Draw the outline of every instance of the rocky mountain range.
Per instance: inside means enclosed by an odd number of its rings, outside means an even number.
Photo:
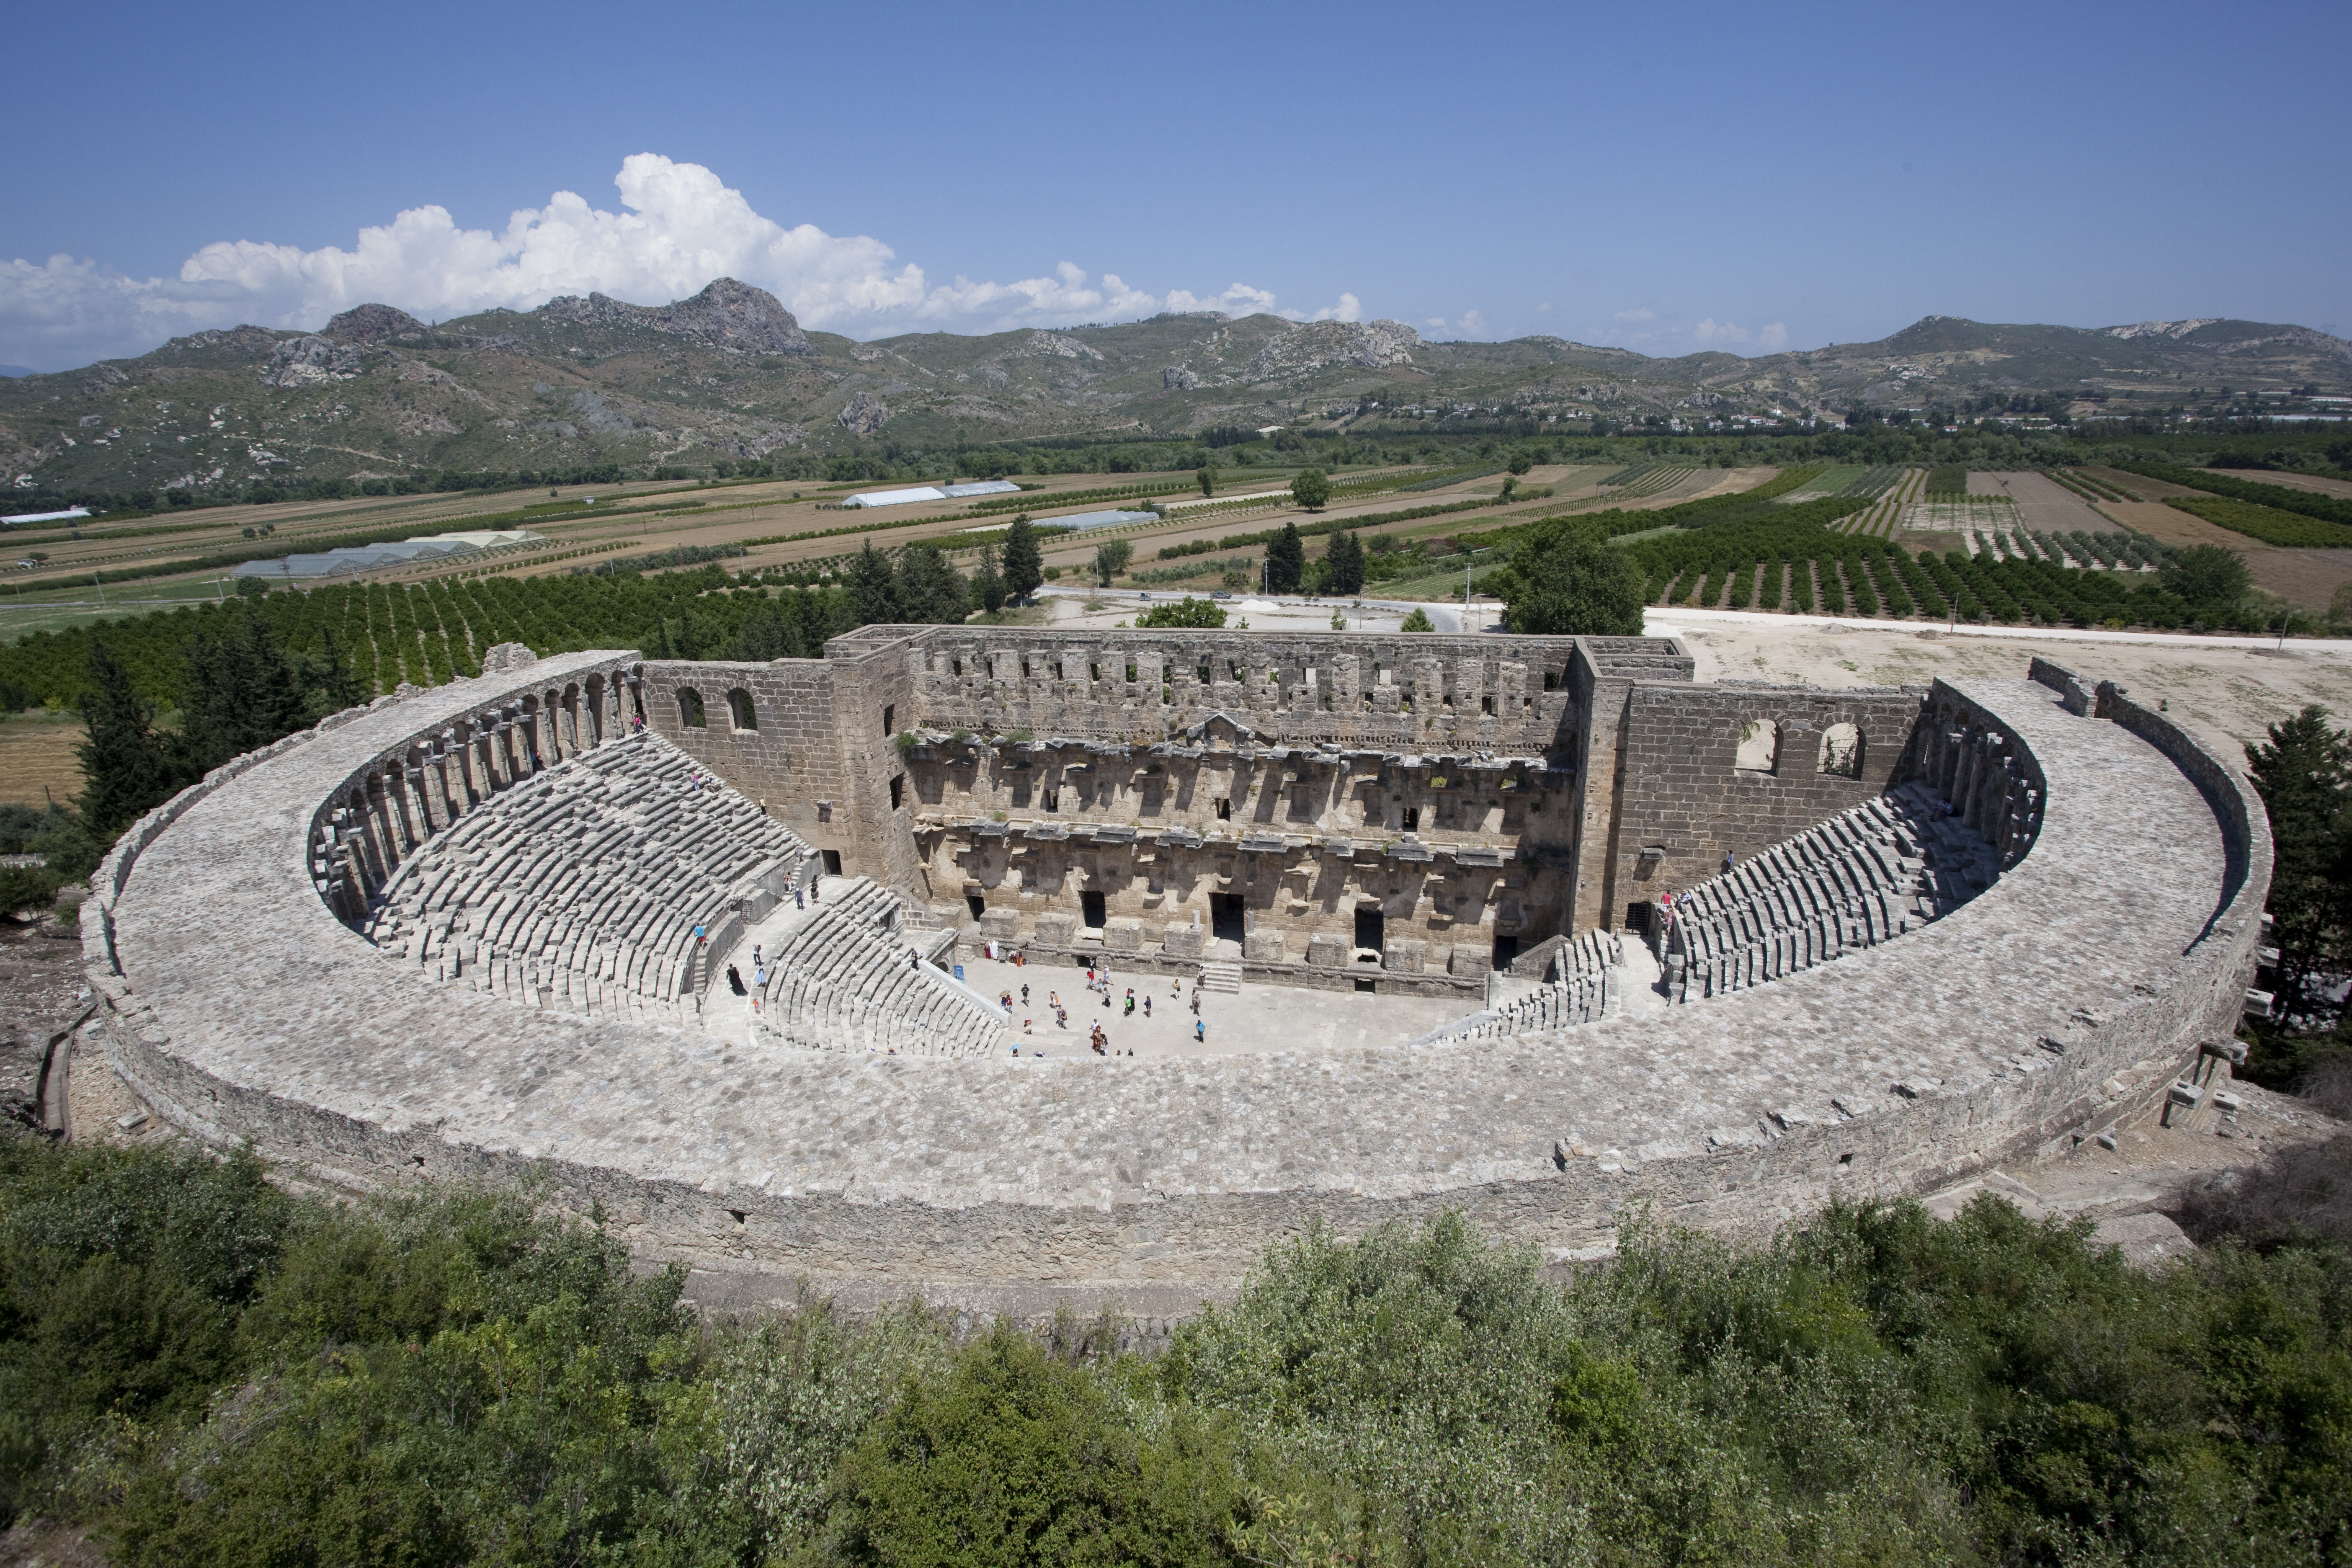
[[[1666,359],[1539,335],[1500,342],[1430,342],[1401,321],[1297,323],[1268,315],[1170,314],[1118,325],[966,336],[924,332],[865,342],[807,331],[767,291],[722,278],[688,300],[646,307],[593,294],[430,325],[385,304],[359,305],[309,333],[242,327],[184,336],[142,357],[0,381],[0,482],[25,493],[194,487],[240,490],[253,480],[675,462],[684,465],[882,442],[924,447],[1055,437],[1159,439],[1302,418],[1391,427],[1398,421],[1514,410],[1540,416],[1687,417],[1945,405],[1969,397],[2022,392],[2174,399],[2231,388],[2352,390],[2352,343],[2306,328],[2211,319],[2090,329],[2000,324],[1931,316],[1882,341],[1748,358],[1714,352]]]

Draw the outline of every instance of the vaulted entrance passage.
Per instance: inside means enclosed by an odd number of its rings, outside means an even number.
[[[1355,911],[1355,947],[1359,950],[1370,950],[1374,952],[1384,952],[1384,916],[1378,904],[1360,904]]]
[[[1104,927],[1107,918],[1107,907],[1106,895],[1099,891],[1083,891],[1079,894],[1083,927],[1098,931]]]
[[[1213,941],[1241,942],[1245,935],[1244,901],[1241,894],[1211,894]]]

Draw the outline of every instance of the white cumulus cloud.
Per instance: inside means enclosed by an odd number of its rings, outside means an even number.
[[[424,205],[360,232],[353,247],[312,249],[247,240],[214,242],[194,253],[173,278],[134,279],[90,259],[58,255],[39,265],[21,259],[0,263],[0,357],[49,366],[142,352],[177,333],[249,321],[276,328],[317,328],[331,314],[362,302],[385,302],[434,320],[499,307],[528,310],[558,295],[594,292],[652,305],[691,295],[717,277],[730,276],[773,291],[805,325],[864,337],[915,329],[984,331],[1144,316],[1164,310],[1268,311],[1297,321],[1360,321],[1361,304],[1351,292],[1314,311],[1279,305],[1272,292],[1238,281],[1220,292],[1152,294],[1108,271],[1097,279],[1068,260],[1040,276],[1003,283],[956,276],[941,284],[874,237],[831,235],[809,223],[788,227],[761,215],[709,168],[646,153],[626,158],[614,180],[623,211],[602,211],[573,192],[557,192],[543,207],[517,209],[501,230],[461,228],[445,207]]]
[[[1772,322],[1760,329],[1758,337],[1759,345],[1769,350],[1779,350],[1786,347],[1788,341],[1788,332],[1784,322]]]

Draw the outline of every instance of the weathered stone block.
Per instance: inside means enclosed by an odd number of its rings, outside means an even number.
[[[1447,964],[1447,972],[1456,978],[1475,978],[1487,973],[1491,969],[1492,949],[1488,945],[1462,943],[1452,947]]]
[[[1349,940],[1339,932],[1323,931],[1311,934],[1307,944],[1306,961],[1310,966],[1328,969],[1340,969],[1346,967],[1352,956],[1352,947]]]
[[[983,941],[1010,942],[1017,936],[1019,919],[1017,911],[1011,909],[997,908],[985,910],[979,918],[978,923]]]
[[[1394,940],[1384,943],[1383,967],[1391,973],[1419,973],[1423,972],[1428,943],[1418,940]]]
[[[1107,921],[1104,927],[1104,947],[1107,952],[1139,952],[1143,945],[1142,922],[1134,917],[1114,917]]]
[[[1286,960],[1285,942],[1279,931],[1250,931],[1244,938],[1244,956],[1246,961],[1255,963],[1280,963]]]
[[[1067,948],[1073,944],[1077,917],[1065,911],[1051,911],[1038,915],[1034,925],[1033,941],[1039,945],[1056,948]]]
[[[1164,952],[1169,957],[1197,958],[1204,952],[1206,936],[1205,929],[1187,924],[1172,924],[1165,928],[1162,942]]]

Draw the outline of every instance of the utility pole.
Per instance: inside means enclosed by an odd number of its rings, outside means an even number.
[[[99,571],[93,570],[93,581],[100,594],[101,609],[107,607],[103,591],[102,575]]]

